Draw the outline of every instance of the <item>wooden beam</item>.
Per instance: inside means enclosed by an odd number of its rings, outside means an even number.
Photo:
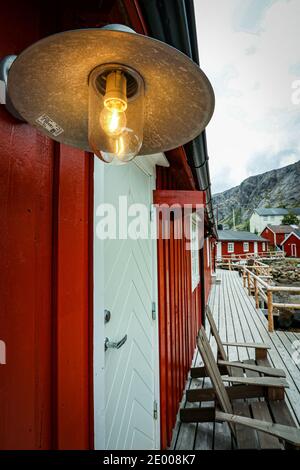
[[[258,385],[266,387],[279,387],[289,388],[289,384],[288,383],[285,379],[281,378],[265,377],[228,377],[230,376],[225,377],[223,376],[222,378],[224,382],[254,385]]]
[[[215,407],[208,407],[204,408],[185,408],[180,410],[180,418],[181,422],[189,423],[202,422],[213,422],[215,419],[215,415],[216,411]]]
[[[208,377],[207,371],[206,370],[204,366],[200,367],[192,367],[190,370],[191,378],[199,378]],[[222,364],[219,368],[220,373],[224,375],[228,375],[228,371],[226,367],[222,367]]]
[[[266,397],[266,390],[264,387],[255,385],[235,385],[231,386],[225,387],[230,399],[233,400],[238,399],[255,398]],[[191,389],[186,391],[186,400],[190,402],[204,402],[211,401],[215,400],[216,396],[215,392],[213,388],[205,388],[203,389]]]
[[[221,412],[222,411],[216,411],[216,420],[223,422],[227,422],[233,424],[240,424],[266,433],[277,437],[283,439],[288,442],[296,446],[300,446],[300,429],[295,427],[278,424],[271,423],[263,421],[245,417]]]
[[[272,346],[261,343],[248,343],[230,342],[223,342],[223,345],[227,346],[242,347],[248,348],[263,349],[271,349],[271,347]]]
[[[205,206],[205,193],[202,191],[196,191],[174,190],[153,190],[153,203],[159,205],[166,204],[170,206],[174,204],[178,205],[182,207],[185,205],[190,205],[194,208],[198,208]]]
[[[286,376],[285,371],[281,369],[278,369],[270,367],[260,366],[238,362],[234,362],[219,360],[218,365],[228,366],[232,366],[261,373],[269,376],[286,378]]]

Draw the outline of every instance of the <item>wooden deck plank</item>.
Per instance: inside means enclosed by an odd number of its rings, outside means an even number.
[[[244,330],[241,323],[240,316],[236,314],[239,310],[236,304],[236,300],[234,295],[233,295],[231,279],[229,276],[226,276],[226,280],[227,292],[230,308],[230,317],[231,321],[228,323],[228,327],[234,331],[235,342],[239,342],[243,343],[247,342],[245,337]],[[248,349],[244,348],[237,348],[238,360],[242,361],[250,359],[250,353]],[[232,347],[229,349],[233,349]]]
[[[219,302],[217,311],[214,306],[210,304],[213,314],[217,312],[218,316],[214,318],[219,332],[222,339],[229,340],[228,333],[226,326],[226,315],[222,315],[221,312],[227,312],[229,307],[227,293],[227,285],[222,279],[220,284],[216,284],[215,294]],[[213,450],[227,450],[232,449],[232,438],[230,429],[227,423],[215,423]],[[230,352],[233,354],[235,353],[235,359],[238,359],[236,348],[228,348],[234,350]],[[213,343],[214,347],[216,347],[214,338]],[[228,350],[225,349],[228,355]]]
[[[175,446],[176,450],[193,450],[195,438],[196,437],[197,425],[196,423],[180,423],[179,421],[177,432],[177,436],[175,442]],[[191,389],[199,387],[199,381],[195,381],[190,378],[189,377],[187,385],[187,389]],[[193,403],[187,402],[184,397],[184,403],[182,407],[187,408],[198,407],[197,403]],[[193,366],[196,367],[199,363],[199,354],[196,350],[193,362]],[[179,420],[178,418],[175,426],[175,430]]]

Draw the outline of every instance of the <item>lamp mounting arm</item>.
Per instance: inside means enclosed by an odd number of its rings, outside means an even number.
[[[8,93],[8,77],[11,66],[17,57],[16,55],[9,55],[4,57],[4,58],[0,60],[0,104],[4,105],[9,113],[15,118],[21,121],[25,122],[25,121],[15,108],[12,103]]]

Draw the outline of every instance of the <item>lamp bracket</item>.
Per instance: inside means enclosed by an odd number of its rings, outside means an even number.
[[[19,120],[25,122],[22,117],[15,108],[12,103],[8,93],[8,76],[10,68],[14,61],[18,57],[15,55],[9,55],[4,57],[4,58],[0,60],[0,104],[4,105],[9,113],[14,117]]]
[[[102,27],[101,28],[101,29],[106,30],[119,31],[131,33],[136,33],[133,29],[125,25],[119,24],[109,24]]]

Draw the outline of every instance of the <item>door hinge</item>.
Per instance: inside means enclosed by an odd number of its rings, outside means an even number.
[[[156,320],[156,302],[153,301],[152,304],[152,319],[155,320]]]
[[[158,418],[158,404],[156,400],[154,400],[153,407],[153,417],[156,421]]]

